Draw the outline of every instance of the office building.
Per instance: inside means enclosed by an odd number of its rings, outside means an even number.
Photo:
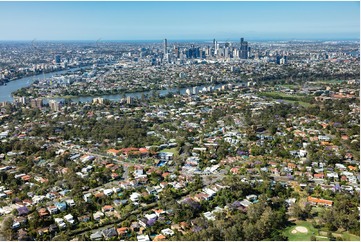
[[[206,56],[211,56],[212,54],[210,46],[207,46],[206,52]]]
[[[96,98],[93,98],[92,103],[95,104],[103,104],[104,99],[100,97]]]
[[[163,50],[164,57],[165,59],[167,52],[167,39],[164,39],[164,52]]]
[[[133,100],[131,96],[127,96],[129,97],[126,97],[126,103],[128,104],[132,104]]]
[[[180,56],[180,51],[178,47],[174,46],[174,54],[176,58],[179,58]]]
[[[248,59],[248,51],[249,53],[248,42],[243,40],[245,39],[243,38],[241,38],[240,41],[240,48],[239,55],[240,53],[239,57],[242,59]]]
[[[10,102],[4,101],[5,102],[0,102],[0,107],[4,107],[10,104]]]
[[[281,65],[287,64],[288,60],[287,56],[281,56],[277,55],[276,60],[276,64]]]
[[[183,72],[179,73],[179,75],[180,78],[185,78],[186,76],[187,75]]]
[[[224,56],[225,58],[229,58],[230,57],[229,48],[230,47],[225,47],[224,52]]]
[[[215,42],[215,44],[214,49],[215,47],[214,55],[217,56],[218,55],[219,45],[216,40]]]
[[[59,102],[55,100],[49,100],[49,106],[52,111],[58,112],[60,109],[60,102]]]
[[[24,97],[14,97],[14,101],[15,103],[19,103],[25,105],[28,103],[28,98]]]
[[[56,55],[55,58],[55,62],[56,64],[60,64],[61,62],[61,56],[60,55]]]
[[[34,108],[39,108],[39,109],[43,107],[43,100],[40,98],[34,98],[36,99],[32,99],[30,103],[31,107]]]
[[[172,54],[168,53],[164,56],[165,63],[170,63],[171,61],[171,55]]]

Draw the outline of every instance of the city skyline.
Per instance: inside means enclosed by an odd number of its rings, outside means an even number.
[[[2,30],[1,40],[92,40],[96,39],[109,40],[160,40],[166,38],[171,41],[189,39],[200,40],[216,38],[220,40],[236,40],[242,36],[250,40],[264,39],[359,39],[360,30],[359,2],[353,2],[0,2],[0,26]]]

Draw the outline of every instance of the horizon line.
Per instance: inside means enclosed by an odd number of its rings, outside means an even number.
[[[144,41],[162,41],[165,39],[168,41],[213,41],[213,39],[223,41],[239,41],[240,38],[244,38],[246,40],[252,40],[261,41],[259,40],[267,41],[271,40],[275,41],[311,41],[309,40],[316,41],[324,41],[331,40],[338,41],[342,40],[346,41],[360,41],[360,38],[341,38],[343,37],[337,38],[297,38],[293,37],[285,38],[271,38],[273,37],[265,38],[258,37],[254,38],[247,38],[243,37],[235,38],[230,38],[224,37],[226,38],[191,38],[185,39],[179,38],[174,38],[141,39],[85,39],[43,39],[18,39],[0,40],[0,42],[23,42],[32,41],[41,42],[52,41],[57,42],[62,41],[66,42],[75,41],[73,42],[80,41],[88,42],[91,41],[107,42],[112,41],[137,41],[135,42]]]

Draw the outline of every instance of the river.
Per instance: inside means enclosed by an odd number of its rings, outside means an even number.
[[[84,67],[74,68],[45,74],[41,74],[29,77],[26,77],[12,81],[11,81],[6,85],[0,86],[0,102],[8,101],[9,102],[13,102],[13,98],[11,95],[11,93],[21,88],[30,86],[33,82],[39,79],[50,78],[53,76],[61,74],[68,72],[75,71],[80,69],[90,67],[85,65]],[[105,95],[96,96],[97,97],[101,97],[108,100],[113,101],[118,101],[124,97],[128,97],[129,96],[134,98],[138,98],[142,96],[142,94],[147,95],[151,94],[153,91],[145,91],[141,92],[132,92],[123,94]],[[192,93],[194,87],[190,86],[191,87],[178,88],[171,88],[163,90],[156,90],[162,96],[166,95],[171,92],[175,93],[178,92],[181,94],[185,94],[187,89],[189,88]],[[78,97],[73,97],[70,99],[74,102],[91,102],[95,96],[80,96]],[[199,91],[204,87],[212,86],[216,89],[220,87],[225,84],[218,84],[216,85],[211,84],[207,85],[201,85],[197,86]],[[50,99],[45,98],[43,103],[48,103],[49,99],[50,100],[64,101],[64,98],[48,98]]]
[[[13,98],[11,95],[11,93],[24,87],[28,87],[29,86],[35,81],[40,79],[49,78],[56,75],[62,74],[68,72],[79,70],[79,69],[84,68],[91,67],[89,66],[83,66],[85,67],[80,67],[59,71],[43,74],[36,75],[28,77],[23,77],[23,78],[12,81],[9,82],[5,85],[0,86],[0,102],[6,102],[4,101],[13,102]]]

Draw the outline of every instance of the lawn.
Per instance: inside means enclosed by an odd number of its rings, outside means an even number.
[[[296,95],[287,94],[280,92],[262,92],[258,94],[260,95],[259,96],[269,97],[270,98],[282,100],[285,102],[292,103],[298,102],[301,106],[307,107],[311,106],[311,104],[301,100],[305,100],[306,96]]]
[[[342,233],[341,234],[341,235],[343,239],[343,240],[350,241],[360,241],[360,236],[358,236],[351,234],[348,232],[344,232]],[[333,233],[335,237],[337,234],[337,233]]]
[[[324,207],[312,207],[311,214],[315,217],[316,217],[322,213],[325,209]]]
[[[318,230],[319,229],[315,229],[309,221],[304,221],[298,220],[294,222],[295,224],[285,229],[284,233],[288,238],[289,241],[309,241],[311,240],[311,236],[314,235],[315,236],[317,241],[329,241],[328,237],[327,236],[327,232],[321,230],[319,235]],[[360,237],[349,233],[350,232],[332,232],[333,236],[337,238],[338,237],[343,239],[341,240],[350,241],[360,241]],[[309,232],[305,233],[298,232],[294,234],[292,232],[297,226],[301,226],[307,228]]]
[[[344,81],[345,80],[338,80],[334,79],[332,80],[320,80],[314,81],[321,84],[323,84],[340,83]]]
[[[294,104],[294,103],[298,102],[299,104],[300,105],[304,107],[309,107],[313,105],[311,104],[306,102],[300,101],[295,101],[287,100],[283,100],[286,102]]]
[[[260,92],[259,94],[262,96],[270,97],[275,98],[301,98],[306,96],[288,94],[281,92],[275,91],[271,91],[273,92]]]
[[[175,155],[179,153],[178,152],[177,148],[173,147],[175,148],[165,149],[164,149],[159,152],[169,152],[175,154]]]
[[[280,86],[286,88],[298,88],[299,86],[300,85],[290,84],[282,84],[278,86]]]
[[[360,241],[360,237],[349,233],[349,232],[345,231],[347,232],[332,232],[332,235],[336,238],[342,238],[342,240],[347,241]],[[327,236],[327,232],[325,231],[320,231],[320,235],[323,236]]]
[[[288,227],[284,232],[284,233],[288,238],[288,240],[293,241],[310,241],[312,235],[317,235],[317,229],[315,229],[312,225],[311,223],[312,222],[296,220],[298,221],[295,221],[295,225]],[[294,234],[291,232],[298,226],[302,226],[307,228],[309,232],[305,233],[298,232]],[[322,240],[325,238],[317,238],[317,240]]]

